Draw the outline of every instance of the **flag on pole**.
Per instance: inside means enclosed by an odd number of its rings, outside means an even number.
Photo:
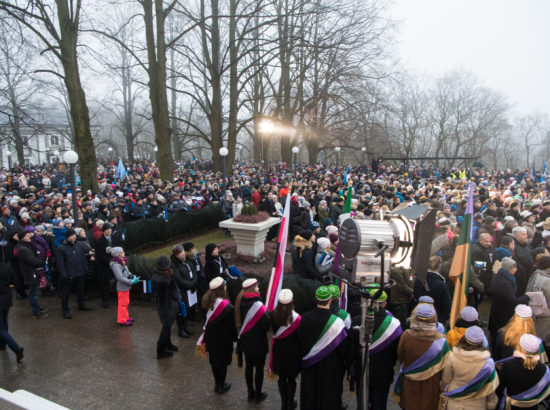
[[[273,311],[277,305],[278,301],[278,295],[282,287],[286,250],[287,244],[290,213],[290,200],[292,189],[292,181],[289,186],[289,193],[286,197],[285,205],[279,230],[279,234],[277,250],[275,255],[275,259],[269,283],[266,299],[266,306],[269,311]]]
[[[343,180],[344,184],[347,184],[350,176],[349,173],[349,167],[347,167],[345,172]]]
[[[467,305],[467,299],[469,287],[469,277],[470,267],[471,249],[473,230],[473,201],[475,184],[469,183],[469,192],[467,206],[458,241],[449,274],[450,278],[455,284],[454,292],[450,317],[450,327],[453,328],[457,319],[460,315],[461,310]]]
[[[121,158],[119,158],[119,160],[116,173],[117,177],[121,180],[123,180],[126,178],[128,178],[127,172],[125,168]]]

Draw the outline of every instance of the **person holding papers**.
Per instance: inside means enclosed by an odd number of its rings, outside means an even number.
[[[174,277],[180,290],[182,306],[176,319],[178,327],[178,337],[187,338],[193,333],[188,328],[189,318],[188,318],[191,307],[197,304],[197,298],[198,276],[196,275],[192,265],[187,260],[185,250],[181,245],[175,245],[172,250],[172,254],[170,258],[170,265],[174,272]]]
[[[244,281],[242,285],[244,289],[237,295],[235,310],[235,320],[239,333],[237,346],[238,362],[238,367],[242,369],[243,352],[246,360],[245,377],[248,390],[248,401],[255,400],[257,403],[263,401],[267,397],[267,393],[262,391],[265,361],[268,350],[267,332],[270,327],[270,323],[267,313],[267,309],[261,300],[257,279],[252,278]]]

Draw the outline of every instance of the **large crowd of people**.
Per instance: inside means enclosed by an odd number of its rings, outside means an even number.
[[[262,402],[267,396],[263,388],[266,359],[269,372],[277,375],[282,409],[297,408],[296,379],[300,373],[300,408],[305,409],[336,409],[348,407],[342,400],[346,374],[351,373],[350,386],[362,395],[361,321],[360,295],[349,288],[347,310],[340,309],[340,290],[330,278],[338,247],[338,232],[348,193],[347,187],[352,185],[351,218],[374,219],[379,214],[419,203],[438,211],[426,280],[414,279],[414,271],[392,268],[390,276],[395,284],[390,290],[372,290],[375,321],[369,355],[369,408],[385,410],[390,392],[403,409],[463,409],[508,408],[537,408],[550,394],[550,372],[546,364],[550,341],[550,206],[545,175],[516,171],[459,170],[412,166],[341,167],[299,164],[292,172],[283,162],[264,169],[256,164],[235,164],[224,185],[222,174],[211,171],[210,164],[192,161],[174,166],[174,181],[161,181],[154,163],[128,164],[126,178],[120,179],[114,164],[98,167],[99,192],[71,192],[67,171],[61,167],[0,170],[1,225],[0,302],[0,351],[9,347],[21,362],[24,350],[8,332],[8,312],[12,304],[12,283],[18,300],[28,299],[33,319],[44,320],[52,313],[41,307],[40,299],[52,293],[61,296],[60,312],[66,320],[73,317],[68,305],[71,293],[76,292],[79,311],[90,311],[86,299],[99,294],[103,308],[109,308],[112,292],[117,291],[117,324],[126,328],[135,324],[130,314],[130,288],[140,282],[140,272],[129,272],[124,248],[126,222],[194,209],[219,202],[226,217],[236,217],[247,202],[272,216],[282,216],[286,196],[290,196],[289,239],[293,274],[319,282],[314,296],[318,307],[301,315],[294,311],[294,295],[288,288],[280,291],[276,310],[267,312],[256,279],[243,280],[240,294],[228,295],[228,283],[237,281],[215,243],[206,246],[203,260],[191,241],[173,247],[171,255],[158,258],[152,280],[161,327],[157,343],[157,359],[171,358],[179,348],[171,340],[171,327],[176,321],[180,338],[191,337],[190,321],[204,323],[197,345],[198,353],[207,357],[212,368],[215,393],[224,394],[231,388],[225,377],[236,346],[239,368],[244,362],[248,401]],[[455,323],[449,323],[454,285],[449,273],[466,211],[469,181],[475,183],[474,209],[468,303]],[[478,310],[481,304],[490,304],[488,323],[481,320]],[[72,215],[72,195],[76,195],[79,215]],[[267,240],[277,239],[277,228],[271,230]],[[273,332],[271,347],[267,334]]]

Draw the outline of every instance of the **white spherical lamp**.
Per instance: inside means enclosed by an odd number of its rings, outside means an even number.
[[[74,164],[78,162],[78,155],[75,151],[69,150],[70,151],[66,151],[63,155],[63,161],[68,164]]]

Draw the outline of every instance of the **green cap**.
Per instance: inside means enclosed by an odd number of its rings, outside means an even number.
[[[327,301],[331,299],[331,292],[328,286],[321,286],[316,290],[315,295],[317,300],[322,302]]]
[[[382,291],[382,292],[376,300],[376,302],[383,302],[387,300],[387,293],[384,291]],[[373,297],[375,296],[379,289],[371,289],[369,292],[370,296]]]
[[[336,299],[340,297],[340,290],[338,286],[334,284],[332,284],[328,286],[328,287],[331,293],[331,297],[332,299]]]

